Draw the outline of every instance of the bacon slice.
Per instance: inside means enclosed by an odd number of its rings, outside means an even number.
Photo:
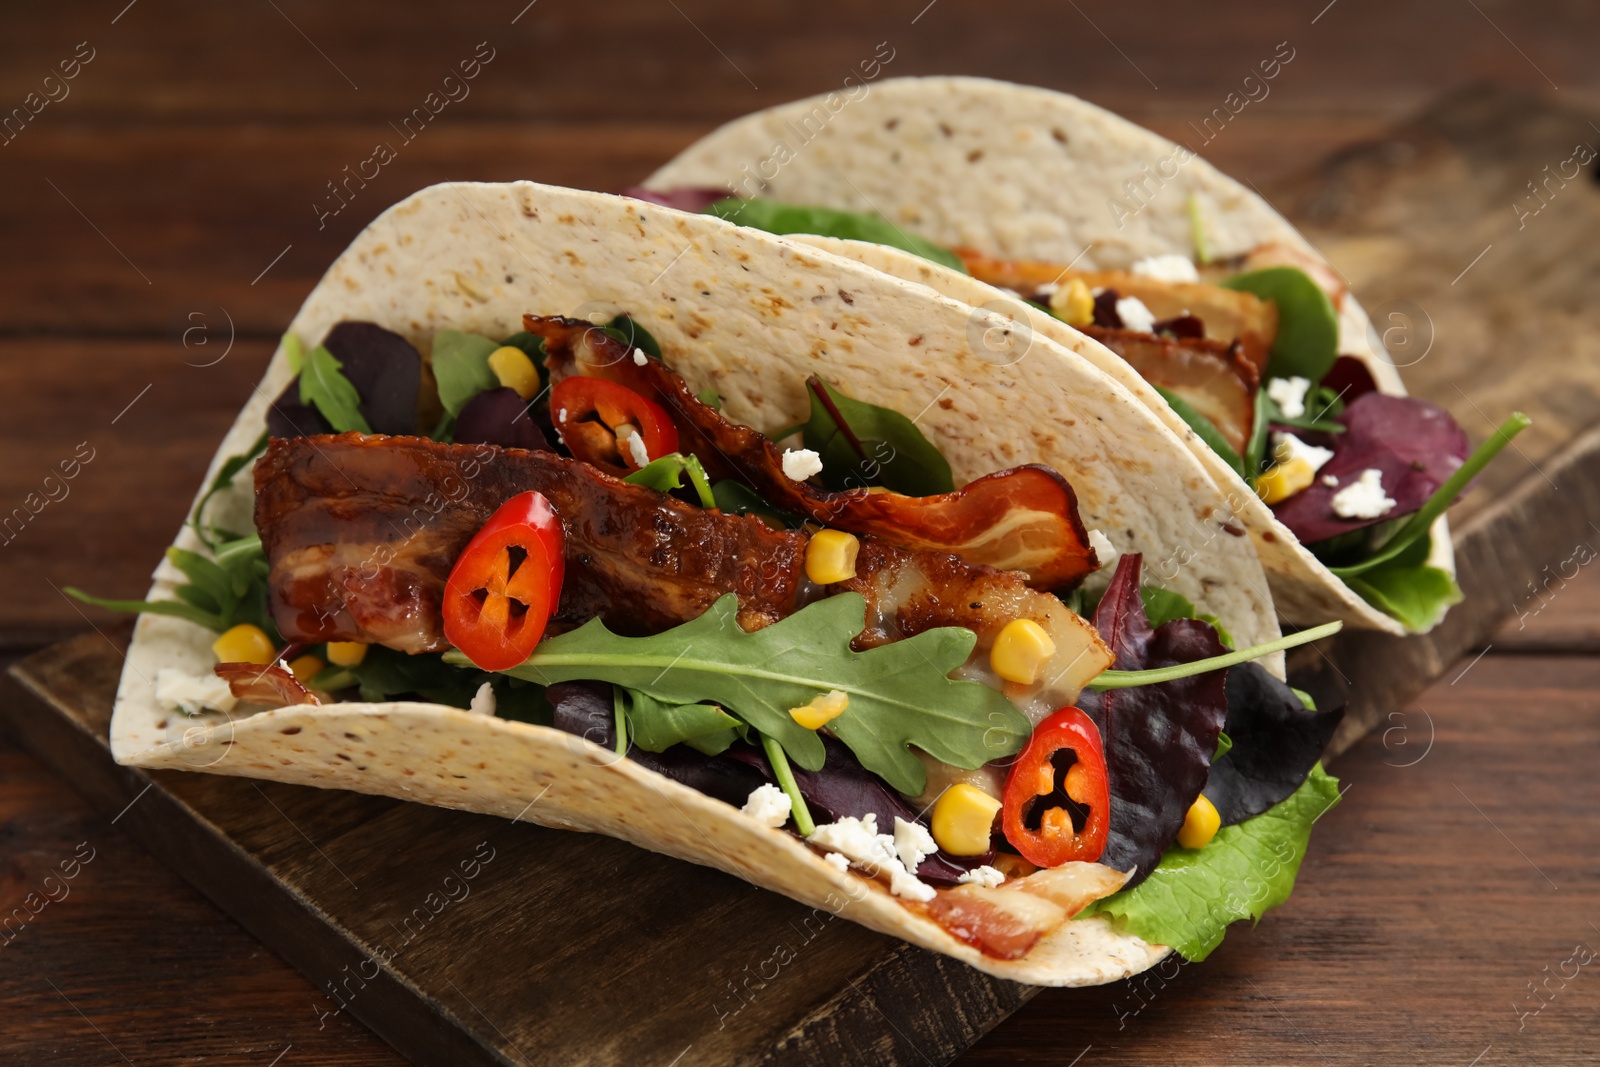
[[[1025,572],[1032,584],[1043,589],[1069,588],[1099,566],[1077,512],[1076,496],[1064,478],[1046,466],[1028,465],[984,476],[951,493],[919,498],[863,488],[831,493],[788,478],[782,471],[782,452],[760,432],[733,422],[697,398],[682,378],[658,360],[633,361],[629,348],[585,321],[527,315],[523,326],[544,339],[547,362],[554,380],[574,373],[600,377],[622,384],[664,405],[678,427],[681,450],[697,455],[715,478],[738,478],[773,505],[839,529],[868,534],[904,548],[955,553],[970,562]],[[579,448],[582,442],[567,441],[568,447]]]
[[[274,707],[321,703],[319,697],[297,679],[283,662],[279,661],[268,665],[238,662],[219,663],[214,669],[217,676],[228,682],[233,696],[240,701]]]
[[[909,909],[924,913],[957,938],[997,959],[1017,959],[1029,952],[1040,939],[1092,903],[1118,890],[1130,876],[1096,863],[1071,862],[1057,868],[1040,870],[1021,878],[1010,879],[995,889],[966,886],[938,890],[935,899],[921,904],[905,903]]]
[[[1211,421],[1238,454],[1244,454],[1253,428],[1255,399],[1260,384],[1256,367],[1244,356],[1238,342],[1229,344],[1205,338],[1173,338],[1134,331],[1085,326],[1081,331],[1102,343],[1126,361],[1146,381],[1174,393]]]
[[[758,519],[702,509],[641,486],[625,483],[575,459],[488,445],[445,445],[424,439],[346,434],[272,441],[256,468],[256,522],[269,564],[270,602],[279,631],[290,641],[356,640],[414,653],[446,649],[440,605],[445,582],[460,550],[500,504],[520,491],[543,492],[562,521],[566,538],[566,577],[550,631],[559,632],[598,616],[617,633],[651,634],[700,616],[723,593],[738,594],[740,626],[752,631],[793,613],[815,596],[854,590],[867,600],[867,627],[856,644],[864,648],[946,625],[975,630],[982,663],[995,636],[1012,618],[1031,617],[1050,632],[1058,651],[1027,695],[1047,711],[1075,699],[1080,688],[1111,661],[1098,632],[1053,596],[1031,589],[1020,574],[968,563],[947,553],[911,551],[865,537],[854,578],[818,589],[803,576],[807,532],[773,530]]]
[[[1196,283],[1173,283],[1123,270],[1076,271],[1051,263],[1003,260],[966,249],[956,250],[972,275],[989,284],[1009,288],[1029,298],[1050,283],[1063,284],[1076,277],[1092,289],[1108,288],[1143,301],[1158,321],[1191,314],[1204,323],[1206,338],[1228,346],[1237,340],[1242,354],[1260,373],[1265,371],[1279,322],[1276,305],[1249,292],[1229,289],[1214,283],[1227,275]],[[1227,274],[1270,264],[1253,262]]]

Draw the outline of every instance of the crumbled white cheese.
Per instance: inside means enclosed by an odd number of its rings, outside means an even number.
[[[824,468],[818,452],[808,449],[787,449],[782,458],[782,469],[786,477],[796,481],[804,481],[820,473]]]
[[[1325,475],[1321,480],[1323,484],[1329,487],[1337,487],[1339,483],[1338,477],[1330,474],[1331,475]]]
[[[1166,282],[1177,283],[1193,283],[1199,281],[1199,274],[1194,264],[1184,255],[1175,253],[1146,257],[1132,264],[1132,273]]]
[[[848,870],[849,864],[848,858],[842,854],[837,852],[829,852],[824,855],[823,859],[835,867],[842,872]]]
[[[158,704],[164,710],[190,716],[196,716],[208,711],[230,712],[237,702],[227,682],[215,675],[197,676],[176,668],[162,668],[157,672],[155,684],[155,697]]]
[[[622,423],[615,431],[618,442],[623,444],[635,464],[641,468],[648,464],[651,460],[641,434],[631,423]]]
[[[557,418],[559,422],[565,422],[568,417],[568,410],[564,407],[558,410]]]
[[[648,361],[648,355],[641,349],[635,348],[632,353],[632,357],[634,364],[641,367],[646,365]]]
[[[1088,542],[1102,568],[1110,567],[1118,557],[1119,553],[1106,536],[1097,529],[1090,529],[1088,533]]]
[[[1384,515],[1396,505],[1396,501],[1386,495],[1381,482],[1381,470],[1369,468],[1363,471],[1357,480],[1340,489],[1333,497],[1331,503],[1335,514],[1346,519],[1372,519]]]
[[[1280,465],[1299,460],[1306,462],[1313,473],[1321,469],[1334,455],[1332,450],[1308,444],[1290,433],[1276,431],[1272,434],[1273,444],[1273,457]]]
[[[1305,414],[1304,399],[1312,383],[1307,378],[1295,376],[1287,378],[1272,378],[1267,385],[1267,394],[1276,404],[1286,418],[1299,418]]]
[[[936,894],[933,888],[922,882],[906,869],[896,852],[894,835],[878,833],[875,813],[869,813],[861,818],[847,816],[835,822],[817,827],[807,840],[814,846],[840,853],[872,875],[888,874],[890,882],[890,890],[893,895],[920,901],[932,900]]]
[[[985,888],[997,888],[1005,879],[1004,874],[992,866],[981,865],[961,874],[958,878],[959,884],[973,884]]]
[[[1059,290],[1061,284],[1055,281],[1051,281],[1038,286],[1035,290],[1035,296],[1049,297]]]
[[[927,828],[918,822],[909,822],[896,815],[895,820],[894,844],[896,853],[901,862],[909,872],[915,872],[923,859],[937,851],[938,847]]]
[[[751,792],[740,812],[767,827],[780,828],[789,820],[792,808],[791,798],[779,787],[770,783],[761,785]]]
[[[496,698],[491,683],[485,681],[478,689],[470,702],[468,710],[470,713],[492,716],[496,715]]]
[[[1154,313],[1136,296],[1120,297],[1116,302],[1115,307],[1125,329],[1146,333],[1152,332],[1155,321]]]

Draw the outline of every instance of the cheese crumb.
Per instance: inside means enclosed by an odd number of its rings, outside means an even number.
[[[779,787],[770,783],[761,785],[751,792],[740,812],[767,827],[780,828],[789,820],[792,808],[791,798]]]
[[[869,813],[861,818],[847,816],[835,822],[817,827],[807,840],[814,846],[843,854],[852,863],[874,876],[888,874],[890,883],[890,892],[896,896],[919,901],[932,900],[936,895],[935,890],[907,870],[897,854],[895,836],[877,832],[876,813]]]
[[[909,822],[896,815],[895,820],[894,844],[896,853],[901,862],[909,872],[915,872],[923,859],[937,851],[938,847],[927,828],[918,822]]]
[[[1281,464],[1302,460],[1308,464],[1313,474],[1324,466],[1334,456],[1332,450],[1308,444],[1292,434],[1276,431],[1272,434],[1274,459]]]
[[[637,466],[642,468],[651,461],[648,451],[638,430],[631,423],[624,423],[616,428],[616,436],[619,443],[624,443],[629,455]]]
[[[1145,333],[1152,332],[1155,321],[1154,315],[1144,303],[1136,297],[1120,297],[1116,302],[1115,307],[1125,329]]]
[[[782,468],[785,476],[796,481],[804,481],[820,473],[824,467],[818,453],[809,449],[787,449],[782,458]]]
[[[1194,264],[1184,255],[1175,253],[1147,257],[1135,262],[1131,269],[1132,273],[1170,283],[1194,283],[1199,281],[1199,274]]]
[[[1268,395],[1275,403],[1286,418],[1301,418],[1305,412],[1305,397],[1311,385],[1310,379],[1295,376],[1287,378],[1275,378],[1269,381],[1267,388]]]
[[[478,689],[470,702],[468,711],[472,713],[492,716],[496,714],[496,700],[491,683],[485,681]]]
[[[1380,470],[1370,468],[1363,471],[1357,480],[1340,489],[1332,498],[1332,508],[1338,517],[1350,519],[1371,519],[1380,517],[1388,512],[1396,505],[1396,501],[1386,495],[1381,482],[1382,474]]]
[[[829,852],[824,855],[823,859],[827,862],[835,867],[842,872],[848,870],[849,864],[849,859],[842,854],[837,852]]]
[[[632,357],[634,364],[641,367],[646,365],[648,361],[648,355],[641,349],[635,348],[632,353]]]
[[[1325,475],[1321,480],[1323,484],[1329,487],[1337,487],[1339,483],[1338,477],[1330,474],[1331,475]]]
[[[990,889],[998,887],[1005,879],[1004,874],[992,866],[982,865],[965,872],[958,877],[958,883],[963,884],[971,884]]]
[[[1088,533],[1088,544],[1094,552],[1102,568],[1111,566],[1120,554],[1104,534],[1097,529],[1090,529]]]
[[[196,716],[209,711],[229,712],[237,703],[227,682],[215,675],[197,676],[175,668],[161,668],[156,674],[155,697],[158,705],[165,710],[189,716]]]

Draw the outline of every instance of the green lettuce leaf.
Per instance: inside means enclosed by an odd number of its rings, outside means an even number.
[[[706,471],[696,456],[673,452],[656,459],[640,469],[626,476],[623,481],[641,485],[663,492],[683,488],[683,475],[687,475],[699,499],[701,506],[710,509],[718,506]]]
[[[661,752],[678,743],[683,743],[708,755],[715,755],[725,750],[738,736],[744,725],[717,706],[703,703],[671,704],[659,701],[639,691],[619,687],[632,741],[637,747],[650,752]]]
[[[1277,305],[1278,329],[1272,346],[1267,372],[1268,377],[1304,377],[1317,384],[1329,372],[1337,358],[1339,319],[1329,297],[1305,272],[1294,267],[1276,266],[1237,275],[1220,283],[1226,288],[1250,292]]]
[[[732,222],[780,235],[800,233],[862,241],[898,248],[963,273],[967,271],[960,258],[947,249],[907,232],[881,216],[814,206],[788,204],[772,200],[727,198],[711,204],[705,211]]]
[[[650,637],[632,638],[613,635],[598,619],[542,643],[524,664],[505,673],[543,685],[577,679],[610,681],[669,704],[713,701],[779,744],[802,768],[820,770],[825,754],[820,737],[792,720],[789,710],[835,688],[849,695],[849,706],[829,727],[865,766],[903,794],[916,795],[926,786],[925,770],[911,745],[959,768],[973,768],[1020,750],[1031,730],[1030,722],[1001,693],[978,683],[951,679],[948,673],[965,663],[977,640],[970,630],[946,626],[858,653],[848,646],[864,627],[865,602],[858,594],[844,593],[823,599],[770,626],[748,634],[737,624],[737,596],[728,593],[697,619]],[[465,656],[453,651],[446,660],[464,664]]]
[[[1425,536],[1410,545],[1399,556],[1344,580],[1348,586],[1370,604],[1416,631],[1428,630],[1448,607],[1461,601],[1463,594],[1451,575],[1442,569],[1427,565],[1426,561],[1431,551],[1431,538]]]
[[[637,348],[643,351],[649,356],[658,360],[662,358],[662,351],[656,338],[643,326],[626,314],[622,314],[615,317],[602,328],[604,332],[630,349]]]
[[[1154,586],[1141,586],[1140,593],[1151,628],[1157,628],[1166,622],[1176,619],[1196,619],[1207,623],[1215,629],[1222,644],[1230,650],[1236,647],[1233,637],[1221,624],[1217,616],[1198,613],[1196,607],[1183,595]]]
[[[343,365],[325,346],[318,346],[305,356],[299,375],[299,392],[301,403],[314,406],[337,432],[351,432],[371,433],[371,427],[359,409],[361,398],[357,390],[343,373]]]
[[[469,399],[485,390],[498,386],[499,382],[488,365],[488,356],[501,345],[488,337],[449,329],[436,332],[433,341],[431,363],[441,403],[448,415],[456,416]]]
[[[215,550],[222,541],[237,539],[240,535],[221,530],[206,521],[204,517],[207,505],[214,496],[232,484],[237,475],[266,449],[268,432],[264,430],[248,451],[231,457],[224,463],[196,506],[190,520],[190,525],[206,546]]]
[[[1172,846],[1146,881],[1089,906],[1079,917],[1095,914],[1109,915],[1116,924],[1148,942],[1170,946],[1190,961],[1200,962],[1221,943],[1227,926],[1240,919],[1256,919],[1288,898],[1307,847],[1312,823],[1339,800],[1338,782],[1317,764],[1296,792],[1270,810],[1236,825],[1222,828],[1208,845],[1198,851]]]

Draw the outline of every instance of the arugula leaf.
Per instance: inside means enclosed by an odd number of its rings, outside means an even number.
[[[221,540],[232,539],[217,536],[228,532],[219,530],[213,525],[204,523],[204,513],[207,505],[216,494],[233,483],[234,478],[257,457],[264,452],[269,435],[264,431],[247,452],[231,457],[224,463],[196,506],[190,520],[190,526],[207,547],[215,550]]]
[[[1213,423],[1177,394],[1159,386],[1152,385],[1179,417],[1220,457],[1243,479],[1248,483],[1253,481],[1246,470],[1244,461],[1232,447]]]
[[[1237,275],[1220,283],[1226,288],[1250,292],[1277,305],[1278,327],[1267,370],[1268,377],[1302,376],[1319,383],[1337,360],[1339,320],[1329,297],[1305,272],[1293,267],[1276,266]]]
[[[1463,594],[1451,575],[1439,568],[1426,565],[1431,549],[1431,537],[1424,536],[1399,555],[1377,566],[1363,570],[1356,576],[1345,578],[1346,584],[1366,601],[1414,631],[1423,631],[1432,626],[1446,608],[1463,600]]]
[[[343,364],[324,346],[318,346],[307,355],[299,375],[299,392],[301,404],[313,405],[337,432],[372,433],[370,425],[359,409],[361,398],[355,387],[343,373]]]
[[[602,328],[604,332],[627,347],[630,352],[635,348],[643,350],[647,355],[658,360],[662,358],[662,351],[658,342],[649,331],[625,313],[615,317]]]
[[[1413,513],[1399,530],[1367,559],[1349,565],[1329,567],[1331,571],[1349,584],[1351,578],[1363,575],[1401,557],[1414,543],[1424,539],[1434,520],[1448,509],[1467,485],[1514,437],[1531,424],[1531,419],[1521,412],[1513,412],[1464,462],[1430,497],[1417,512]],[[1391,584],[1388,595],[1399,592]],[[1436,582],[1433,591],[1439,592]]]
[[[646,751],[659,753],[676,744],[683,743],[707,755],[717,755],[731,745],[744,725],[717,706],[703,703],[673,704],[659,701],[639,691],[620,686],[615,689],[620,695],[633,744]]]
[[[1105,670],[1090,681],[1086,688],[1097,691],[1140,687],[1208,673],[1261,658],[1269,654],[1307,644],[1338,632],[1344,627],[1342,621],[1332,621],[1267,642],[1220,655],[1164,667],[1139,670]]]
[[[500,345],[486,336],[446,329],[434,334],[432,352],[432,366],[441,403],[449,416],[458,416],[466,402],[484,390],[496,387],[499,383],[488,363],[488,357]]]
[[[1151,943],[1169,945],[1191,962],[1203,961],[1222,941],[1227,925],[1246,918],[1256,919],[1288,898],[1305,854],[1313,822],[1339,800],[1338,780],[1326,774],[1318,763],[1294,795],[1267,811],[1236,825],[1222,828],[1208,845],[1198,850],[1171,847],[1145,882],[1088,906],[1079,917],[1098,914],[1111,916],[1116,925]]]
[[[1194,605],[1183,595],[1154,586],[1145,585],[1140,588],[1140,593],[1150,627],[1154,629],[1173,619],[1196,619],[1210,625],[1215,629],[1222,644],[1230,650],[1235,648],[1234,638],[1220,623],[1217,616],[1199,613]]]
[[[302,343],[296,334],[291,331],[284,334],[281,343],[285,353],[286,361],[293,375],[298,376],[302,371],[304,364],[304,352]]]
[[[711,204],[704,211],[732,222],[780,235],[800,233],[863,241],[898,248],[963,273],[967,270],[960,258],[947,249],[905,231],[881,216],[815,206],[797,205],[759,198],[746,200],[727,198]]]
[[[278,634],[268,609],[267,564],[258,534],[219,543],[213,559],[173,546],[165,555],[189,580],[173,590],[177,600],[150,601],[97,598],[72,586],[63,590],[77,600],[114,611],[160,614],[184,619],[220,633],[241,622],[253,623],[276,640]]]
[[[806,770],[819,770],[825,757],[821,737],[792,720],[789,711],[834,688],[849,695],[850,705],[829,727],[866,767],[904,794],[917,795],[926,785],[924,766],[908,746],[915,745],[948,764],[969,769],[1019,751],[1032,729],[1027,719],[999,692],[977,683],[950,679],[949,672],[965,663],[977,639],[970,630],[946,626],[858,653],[848,646],[864,627],[865,602],[857,593],[842,593],[823,599],[768,627],[748,634],[737,623],[737,596],[727,593],[699,618],[650,637],[630,638],[613,635],[598,619],[542,643],[524,664],[504,673],[541,684],[578,679],[610,681],[668,703],[715,702],[778,743]],[[459,652],[450,652],[447,662],[467,662]]]
[[[634,484],[638,484],[663,492],[683,488],[682,476],[686,473],[699,498],[701,506],[710,509],[718,506],[707,472],[696,456],[673,452],[652,461],[641,469],[626,476],[621,480]]]
[[[815,376],[807,380],[811,409],[810,418],[801,428],[805,446],[817,452],[823,461],[822,481],[834,490],[880,485],[905,495],[925,496],[951,492],[954,488],[950,465],[908,417],[894,410],[851,398]]]

